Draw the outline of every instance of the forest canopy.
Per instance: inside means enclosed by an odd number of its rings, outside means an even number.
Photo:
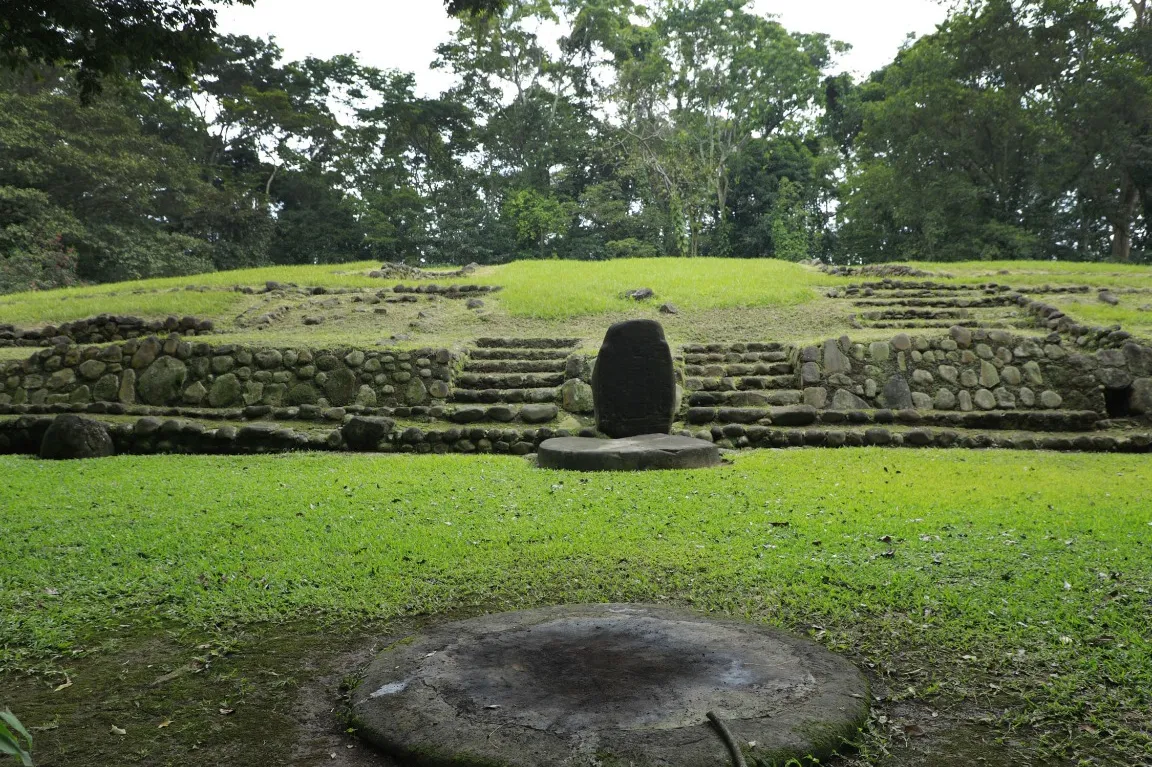
[[[1152,39],[1144,0],[972,0],[954,11],[936,32],[906,44],[890,64],[860,81],[836,69],[845,45],[824,35],[793,33],[743,0],[471,0],[445,4],[460,20],[430,65],[452,74],[453,85],[434,98],[418,93],[413,73],[369,67],[352,55],[290,61],[272,40],[216,34],[211,6],[195,0],[93,2],[38,0],[0,25],[0,292],[269,264],[326,263],[365,260],[496,263],[519,258],[600,259],[668,255],[866,262],[1022,258],[1147,261],[1152,182]]]

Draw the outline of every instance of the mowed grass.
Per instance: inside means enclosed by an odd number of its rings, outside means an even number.
[[[217,318],[231,312],[248,297],[239,293],[227,291],[198,292],[194,291],[182,291],[155,293],[105,293],[89,294],[80,289],[33,292],[0,297],[0,322],[23,327],[28,327],[51,323],[61,323],[105,314],[128,315],[149,319],[163,318],[171,315],[204,318]]]
[[[668,302],[685,311],[746,307],[794,306],[816,299],[815,286],[843,282],[812,269],[773,259],[654,258],[588,262],[554,261],[518,261],[492,270],[485,279],[505,287],[497,298],[511,316],[558,318],[625,311],[637,303],[623,296],[625,292],[648,287],[656,293],[650,301],[656,304]]]
[[[817,271],[776,260],[658,258],[602,262],[524,261],[483,268],[466,277],[405,280],[370,278],[366,274],[380,265],[372,261],[337,265],[270,267],[0,296],[0,321],[20,325],[66,321],[108,312],[158,318],[171,314],[216,317],[233,311],[245,298],[225,289],[236,285],[261,287],[268,281],[332,288],[379,288],[426,283],[501,285],[504,291],[484,299],[501,313],[513,317],[554,320],[636,310],[637,302],[622,297],[626,291],[646,287],[654,289],[656,295],[646,303],[656,306],[667,301],[686,311],[747,307],[797,306],[816,298],[814,286],[842,282]],[[217,288],[210,292],[182,291],[185,286]],[[452,267],[429,267],[438,271]]]
[[[61,667],[103,628],[135,620],[214,626],[321,616],[341,622],[573,602],[648,601],[692,606],[802,631],[874,670],[894,700],[920,701],[934,707],[986,706],[1001,712],[1004,727],[1028,726],[1046,754],[1125,754],[1135,764],[1151,756],[1152,658],[1152,508],[1146,502],[1152,467],[1144,456],[861,449],[837,451],[755,451],[737,457],[733,465],[712,471],[585,475],[538,470],[513,457],[294,455],[254,457],[126,457],[73,464],[0,457],[0,503],[0,669]]]
[[[926,271],[952,276],[944,282],[974,283],[991,282],[1023,287],[1035,287],[1045,285],[1088,285],[1098,287],[1115,287],[1152,288],[1152,266],[1094,262],[1037,261],[909,262],[910,266]]]

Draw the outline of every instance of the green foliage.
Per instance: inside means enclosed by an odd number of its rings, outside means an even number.
[[[866,261],[906,259],[947,260],[1060,257],[1093,260],[1109,255],[1120,262],[1129,259],[1134,238],[1146,237],[1147,225],[1140,219],[1140,201],[1146,198],[1143,167],[1152,156],[1146,145],[1152,118],[1152,61],[1143,14],[1130,26],[1115,7],[1095,0],[1060,0],[1056,2],[981,0],[956,11],[938,31],[910,45],[857,92],[843,83],[828,83],[836,108],[830,109],[828,127],[854,143],[855,161],[844,187],[839,236],[843,252]]]
[[[187,81],[197,67],[213,50],[216,9],[204,0],[118,0],[112,3],[100,3],[89,0],[23,0],[6,5],[0,31],[0,67],[64,66],[75,72],[82,97],[87,101],[102,90],[103,77],[124,75],[133,78],[165,76]],[[234,0],[219,0],[219,4],[231,4]],[[235,0],[249,6],[253,0]]]
[[[802,202],[798,185],[784,177],[780,181],[771,214],[771,227],[775,258],[796,262],[810,259],[810,230],[809,215]]]
[[[31,756],[32,742],[32,737],[13,713],[6,709],[0,712],[0,754],[10,755],[18,758],[24,767],[34,767]]]

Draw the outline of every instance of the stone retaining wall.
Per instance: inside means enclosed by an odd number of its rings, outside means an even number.
[[[872,426],[863,430],[821,427],[784,429],[755,425],[730,424],[699,432],[681,431],[681,435],[707,439],[728,448],[849,447],[888,447],[1039,450],[1142,453],[1152,452],[1152,432],[1122,435],[1084,434],[1079,436],[1002,433],[963,433],[947,429]],[[350,450],[339,429],[307,433],[271,423],[211,428],[194,421],[146,417],[130,423],[111,423],[106,425],[118,454],[238,454]],[[412,427],[393,430],[373,446],[356,448],[372,452],[417,454],[474,453],[525,455],[535,452],[543,440],[574,435],[565,429],[450,428],[445,430],[426,430]],[[0,419],[0,454],[39,454],[43,437],[54,418],[41,416]],[[580,436],[594,436],[594,430],[579,431]]]
[[[121,341],[159,333],[176,332],[186,336],[202,335],[213,332],[214,326],[211,320],[203,320],[188,316],[181,318],[170,316],[163,320],[147,320],[130,316],[100,315],[95,317],[64,323],[58,326],[51,325],[34,329],[20,329],[10,325],[0,325],[0,347],[40,347],[55,343],[100,344]]]
[[[191,342],[174,333],[163,340],[153,336],[104,347],[59,345],[40,351],[23,361],[0,362],[0,405],[84,403],[98,402],[160,406],[184,406],[220,409],[260,405],[272,407],[295,406],[339,407],[348,405],[393,407],[426,405],[444,401],[450,395],[450,384],[458,359],[447,349],[361,351],[353,349],[320,350],[259,348]]]
[[[946,411],[1064,409],[1110,414],[1152,414],[1152,349],[1123,338],[1115,339],[1121,348],[1104,347],[1091,352],[1088,343],[1070,342],[1055,332],[1042,339],[1016,336],[1006,331],[953,327],[948,336],[932,339],[900,333],[887,342],[854,343],[846,337],[796,351],[798,384],[803,390],[805,403],[821,410],[909,409]]]

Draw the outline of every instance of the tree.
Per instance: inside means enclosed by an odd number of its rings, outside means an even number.
[[[87,103],[101,90],[103,77],[126,76],[136,79],[160,75],[187,82],[198,67],[215,49],[216,10],[205,0],[20,0],[6,3],[0,18],[0,66],[10,68],[59,67],[75,73],[81,98]],[[252,4],[253,0],[211,0],[216,4]]]
[[[844,49],[821,35],[791,35],[778,23],[748,11],[747,0],[663,0],[652,6],[653,21],[650,29],[633,35],[646,43],[638,47],[638,53],[621,59],[616,101],[634,149],[659,184],[676,232],[668,244],[688,256],[701,254],[710,228],[712,253],[730,253],[730,217],[731,163],[753,138],[770,136],[805,118],[805,113],[819,103],[821,75],[833,51]]]

